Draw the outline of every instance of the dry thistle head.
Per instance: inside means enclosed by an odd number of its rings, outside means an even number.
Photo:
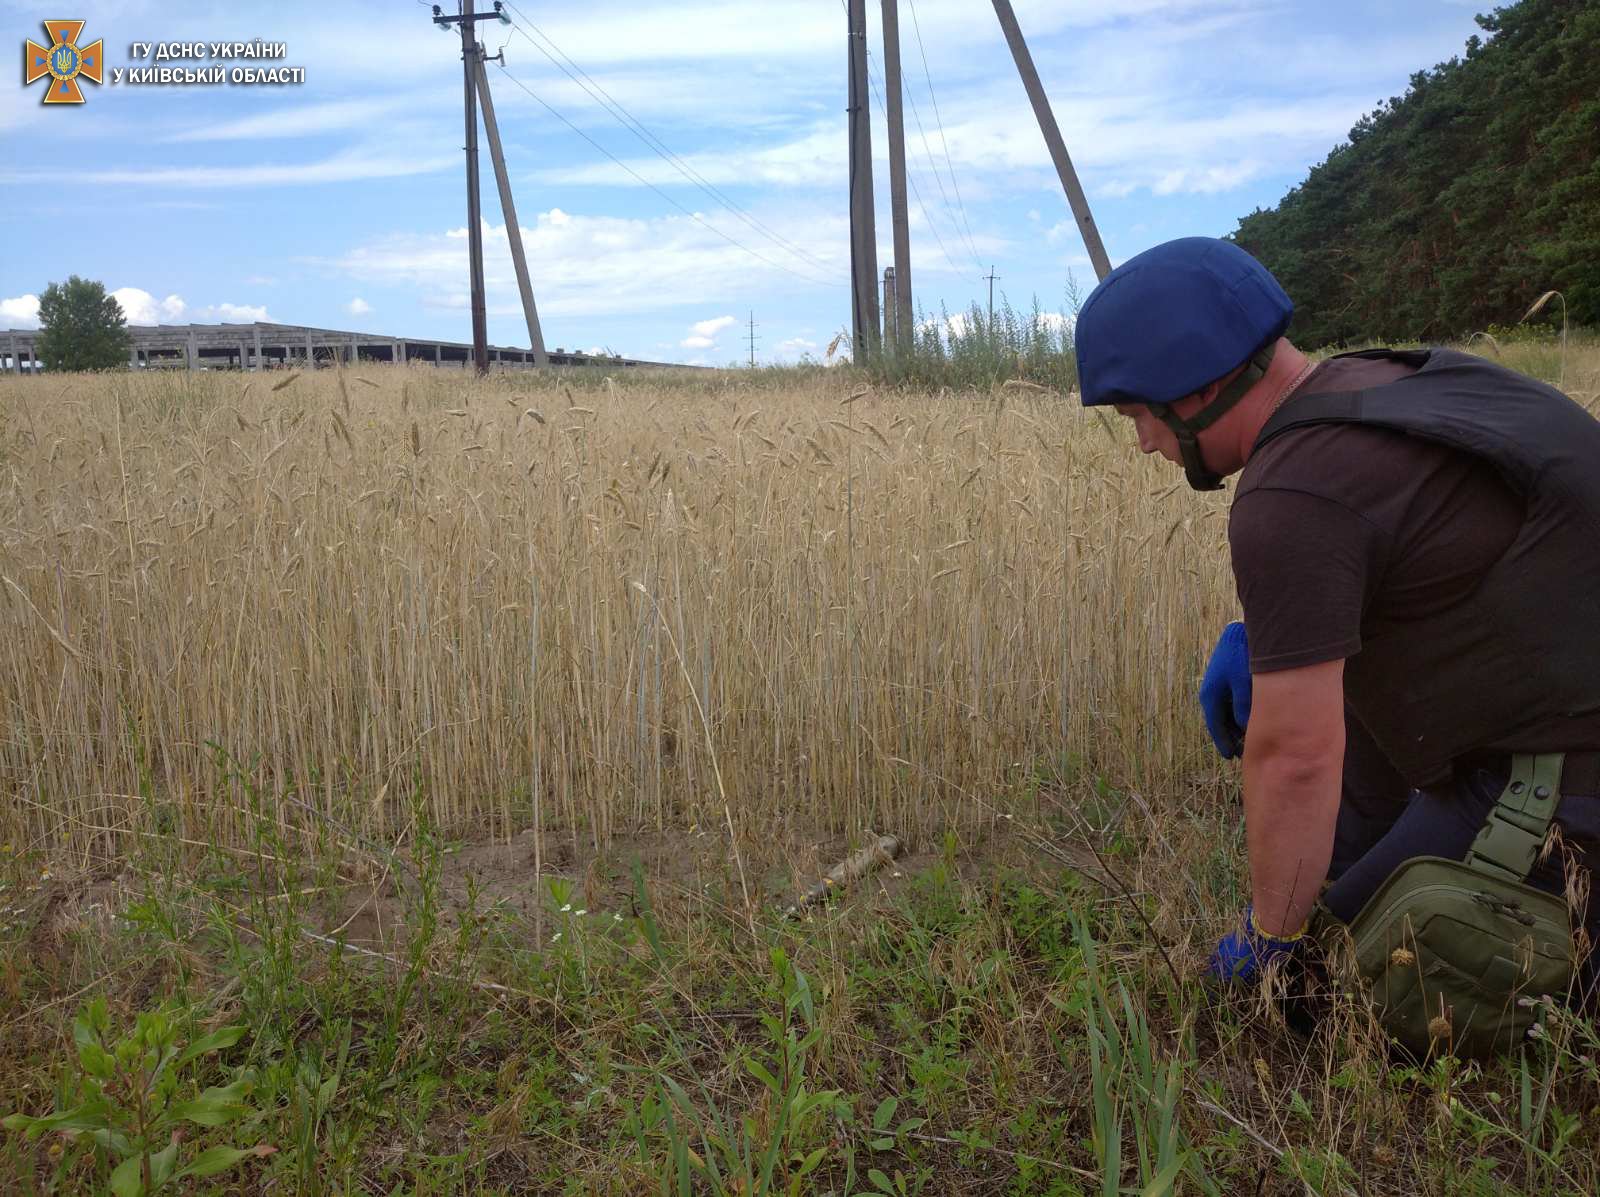
[[[1390,955],[1390,965],[1403,968],[1413,966],[1416,962],[1415,952],[1403,947],[1398,947]]]
[[[1449,1012],[1444,1011],[1430,1019],[1428,1026],[1428,1033],[1433,1040],[1444,1041],[1450,1038],[1453,1028]]]

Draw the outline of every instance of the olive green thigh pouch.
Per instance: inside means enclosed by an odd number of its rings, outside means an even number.
[[[1515,1048],[1539,1015],[1534,1003],[1517,1000],[1550,995],[1562,999],[1572,978],[1572,934],[1566,901],[1517,880],[1493,876],[1464,862],[1425,856],[1407,861],[1380,887],[1349,926],[1357,968],[1369,987],[1385,1030],[1418,1056],[1433,1050],[1464,1056],[1485,1056]]]

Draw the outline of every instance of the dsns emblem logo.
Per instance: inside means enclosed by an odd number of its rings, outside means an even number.
[[[48,79],[43,100],[44,104],[81,104],[85,99],[78,80],[86,79],[98,85],[103,82],[103,40],[98,40],[82,48],[76,45],[85,21],[47,20],[42,25],[50,39],[49,47],[39,45],[30,39],[25,44],[25,86],[42,79]]]

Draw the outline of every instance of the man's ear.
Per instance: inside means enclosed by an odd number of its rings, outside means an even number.
[[[1249,363],[1246,363],[1228,373],[1221,378],[1211,382],[1194,394],[1201,400],[1195,407],[1196,412],[1208,406],[1219,396],[1223,389],[1242,373]]]
[[[1226,378],[1211,383],[1197,391],[1186,396],[1173,405],[1175,409],[1180,403],[1189,406],[1186,415],[1193,415],[1207,406],[1217,397],[1227,380]]]

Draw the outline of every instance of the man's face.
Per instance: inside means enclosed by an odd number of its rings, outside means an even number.
[[[1139,447],[1143,453],[1158,453],[1174,464],[1182,464],[1181,454],[1175,436],[1169,427],[1144,404],[1116,404],[1115,409],[1118,413],[1134,421]]]
[[[1116,411],[1134,422],[1140,449],[1145,453],[1158,453],[1172,464],[1183,465],[1182,455],[1175,435],[1163,420],[1145,404],[1114,404]],[[1183,397],[1169,405],[1169,409],[1186,422],[1204,408],[1216,395],[1218,384],[1214,384],[1204,391]],[[1203,452],[1209,447],[1213,455],[1217,452],[1217,426],[1196,435]]]

